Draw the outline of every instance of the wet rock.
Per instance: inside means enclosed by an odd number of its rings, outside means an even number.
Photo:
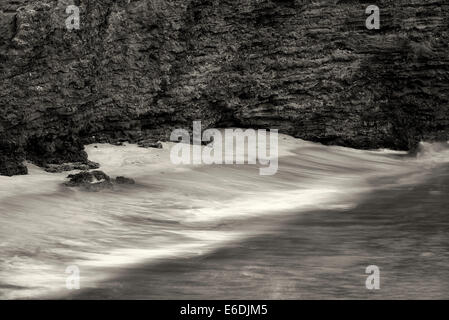
[[[112,179],[106,174],[102,171],[98,170],[92,171],[83,171],[79,173],[75,174],[68,175],[67,177],[69,181],[63,184],[69,187],[77,187],[83,190],[88,191],[97,191],[114,189],[114,185],[132,185],[136,183],[133,179],[122,176],[115,177],[117,179]]]
[[[19,162],[12,162],[8,160],[0,164],[0,174],[5,176],[24,175],[28,174],[28,170],[26,166],[23,164]]]
[[[56,164],[48,164],[46,168],[45,169],[46,172],[54,173],[58,173],[66,171],[80,170],[84,170],[84,171],[92,169],[97,169],[101,166],[97,163],[92,161],[88,161],[87,163],[80,163],[78,162],[74,163],[60,164],[62,165]]]
[[[130,184],[135,184],[135,181],[133,179],[124,177],[122,176],[118,176],[117,178],[116,176],[115,183],[118,184],[127,184],[132,185]]]
[[[95,170],[90,172],[97,181],[109,181],[111,180],[109,176],[104,173],[104,172],[99,170]]]
[[[113,185],[111,181],[110,177],[103,172],[98,170],[89,172],[85,171],[75,174],[71,174],[66,177],[70,180],[64,184],[69,187],[78,187],[84,189],[88,191],[99,191],[105,189],[112,189]]]
[[[13,146],[9,145],[4,145],[0,144],[0,174],[5,176],[24,175],[28,174],[28,169],[23,163],[25,159],[23,150],[16,150]]]
[[[89,172],[88,171],[84,171],[76,174],[71,174],[66,177],[71,180],[65,184],[68,186],[79,186],[86,183],[92,183],[94,179],[93,180],[93,175]]]

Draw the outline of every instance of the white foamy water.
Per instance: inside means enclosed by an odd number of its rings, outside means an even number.
[[[67,265],[77,265],[81,270],[81,288],[94,288],[102,281],[136,264],[202,255],[226,245],[263,232],[273,226],[250,223],[261,217],[272,217],[271,222],[275,224],[277,216],[323,209],[343,209],[352,207],[371,191],[382,186],[372,183],[373,178],[398,176],[401,184],[416,183],[425,178],[426,170],[448,158],[446,145],[423,144],[421,152],[416,159],[404,157],[404,153],[385,150],[363,151],[340,147],[328,147],[280,135],[280,156],[278,173],[273,176],[260,176],[257,165],[174,166],[169,159],[170,144],[164,144],[164,150],[139,148],[134,145],[116,146],[101,144],[87,146],[88,158],[101,164],[101,170],[113,177],[121,175],[135,179],[138,184],[119,189],[90,193],[62,186],[68,173],[51,174],[29,164],[30,175],[15,177],[0,177],[0,298],[37,298],[53,294],[63,295],[71,293],[65,288]]]

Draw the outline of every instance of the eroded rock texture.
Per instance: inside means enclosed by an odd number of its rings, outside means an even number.
[[[283,132],[305,139],[362,148],[386,147],[400,149],[410,148],[419,140],[448,139],[449,133],[449,3],[445,0],[386,0],[382,1],[320,0],[77,0],[2,0],[0,7],[0,173],[8,175],[27,173],[22,161],[27,159],[39,164],[87,161],[82,145],[95,141],[166,139],[173,127],[191,127],[193,120],[203,120],[203,126],[232,126],[278,128]],[[66,6],[77,4],[81,10],[81,30],[69,31],[65,28]],[[365,9],[371,3],[381,8],[381,30],[367,30]]]

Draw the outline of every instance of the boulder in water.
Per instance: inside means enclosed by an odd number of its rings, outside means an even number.
[[[99,191],[105,189],[113,189],[114,185],[131,185],[136,183],[133,179],[122,176],[118,176],[116,179],[112,179],[106,174],[102,171],[96,170],[91,172],[87,171],[83,171],[79,173],[75,174],[71,174],[66,178],[71,179],[64,184],[69,187],[78,187],[85,190],[90,191]]]
[[[118,176],[117,178],[116,176],[115,183],[120,184],[135,184],[135,181],[133,179],[124,177],[122,176]]]
[[[104,189],[111,189],[113,185],[111,181],[110,177],[103,172],[98,170],[88,172],[90,171],[83,171],[79,173],[66,176],[71,180],[67,182],[66,181],[65,185],[71,187],[79,187],[85,189],[89,191],[98,191]]]

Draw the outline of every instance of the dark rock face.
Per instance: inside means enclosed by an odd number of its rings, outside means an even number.
[[[81,30],[68,31],[65,26],[66,7],[74,2],[68,0],[1,0],[0,8],[0,175],[26,174],[22,161],[27,159],[44,166],[69,162],[88,163],[82,146],[87,143],[167,139],[172,129],[177,127],[190,128],[193,120],[203,120],[203,127],[226,126],[277,128],[282,132],[313,141],[362,148],[387,147],[406,150],[421,140],[440,140],[449,138],[449,4],[444,0],[391,0],[375,1],[381,10],[381,30],[367,30],[365,25],[367,1],[338,0],[75,0],[81,10]]]

